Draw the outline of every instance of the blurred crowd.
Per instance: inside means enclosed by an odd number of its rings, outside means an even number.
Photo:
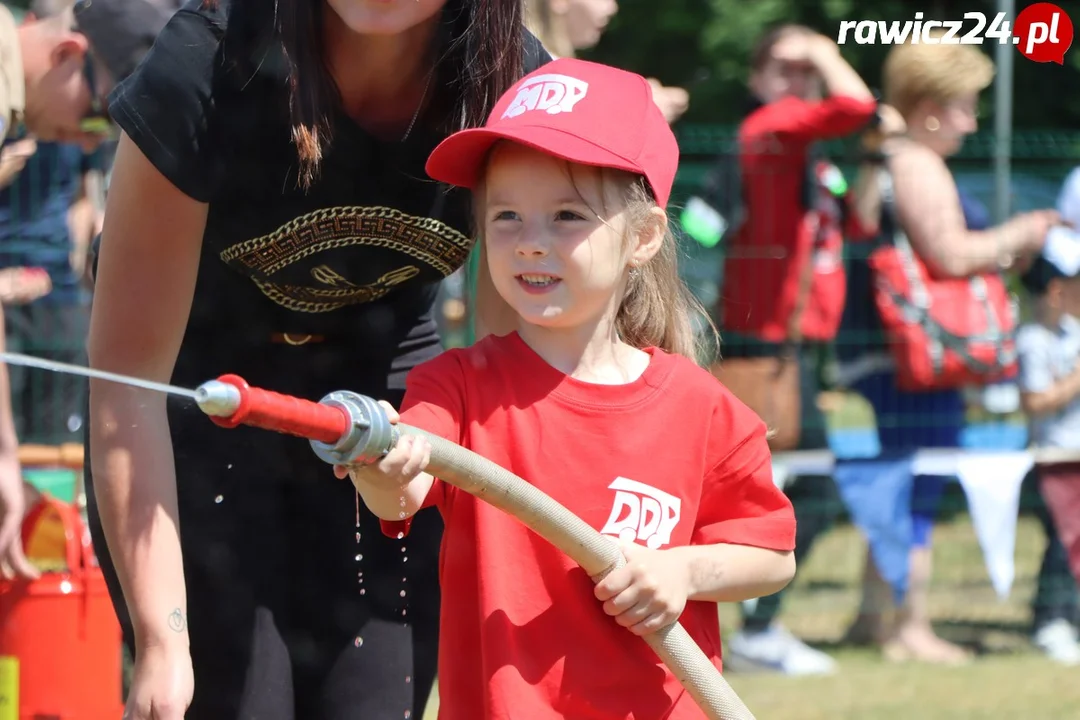
[[[861,608],[845,640],[880,647],[887,659],[952,664],[970,661],[972,653],[937,636],[928,611],[932,529],[947,477],[915,474],[913,457],[922,448],[960,448],[971,388],[1005,383],[1018,387],[1034,446],[1080,450],[1080,360],[1076,321],[1080,264],[1074,179],[1063,187],[1058,207],[1019,214],[994,227],[988,209],[959,190],[946,162],[976,130],[980,95],[994,80],[992,60],[974,47],[921,44],[897,46],[888,55],[877,92],[846,63],[833,40],[801,26],[781,26],[762,36],[752,55],[746,112],[733,149],[719,157],[708,182],[686,207],[683,228],[703,246],[721,245],[725,258],[716,315],[724,340],[714,374],[775,427],[774,450],[828,449],[820,368],[822,356],[837,358],[834,386],[864,397],[874,411],[880,456],[872,461],[838,462],[834,477],[798,477],[786,486],[799,518],[796,556],[802,561],[843,504],[835,502],[837,490],[855,518],[894,511],[887,491],[901,478],[910,497],[910,518],[884,530],[905,536],[910,551],[904,568],[884,568],[868,551]],[[1080,463],[1038,464],[1031,478],[1049,502],[1044,524],[1049,538],[1035,602],[1033,640],[1050,658],[1070,664],[1080,663],[1074,590],[1063,600],[1046,601],[1053,574],[1068,575],[1067,548],[1075,555],[1076,532],[1070,527]],[[834,672],[833,660],[787,632],[777,620],[782,596],[759,599],[729,643],[728,668],[771,668],[791,675]],[[851,182],[821,150],[821,142],[843,138],[857,143],[857,171]],[[1021,327],[1008,278],[1018,277],[1028,296]]]
[[[722,290],[714,313],[722,334],[721,356],[710,360],[718,377],[774,427],[774,450],[828,449],[819,368],[825,350],[839,358],[839,385],[862,396],[873,406],[882,453],[902,455],[926,447],[957,448],[967,413],[964,391],[974,385],[1015,382],[1031,425],[1031,444],[1080,451],[1080,246],[1072,227],[1080,227],[1080,168],[1062,186],[1058,207],[1018,214],[995,226],[988,209],[959,190],[946,162],[976,129],[980,94],[993,83],[994,65],[976,46],[909,45],[893,48],[880,78],[860,78],[831,39],[801,26],[781,26],[759,39],[751,58],[744,115],[733,148],[716,159],[715,168],[681,216],[687,241],[724,249]],[[67,2],[38,0],[20,23],[27,75],[26,124],[8,132],[0,157],[0,289],[6,349],[69,363],[84,363],[92,284],[87,272],[92,241],[101,232],[113,140],[97,130],[86,104],[102,94],[93,84],[109,77],[84,56],[85,40],[42,30],[71,10]],[[907,588],[891,611],[893,595],[871,557],[867,557],[863,603],[847,639],[878,646],[889,659],[965,663],[971,654],[934,634],[927,607],[933,521],[946,478],[919,476],[912,480],[912,541]],[[10,393],[0,393],[0,453],[11,453],[15,442],[82,442],[86,399],[83,381],[8,367]],[[727,668],[772,670],[792,675],[834,672],[834,660],[788,632],[780,622],[783,596],[778,593],[743,609],[742,625],[728,638]],[[554,56],[571,56],[595,45],[618,7],[614,0],[537,0],[528,4],[528,26]],[[1080,534],[1065,521],[1080,486],[1080,462],[1038,466],[1032,480],[1046,498],[1048,543],[1040,584],[1056,572],[1069,573],[1067,557],[1080,545]],[[797,513],[799,561],[830,526],[840,505],[833,477],[807,476],[785,486]],[[1050,603],[1035,599],[1033,642],[1056,661],[1080,665],[1076,598]],[[78,92],[65,100],[78,107],[76,130],[62,132],[32,127],[32,111],[58,79],[46,63],[77,56]],[[837,138],[852,138],[859,146],[858,171],[850,182],[818,145]],[[673,124],[693,101],[686,90],[653,80],[654,100]],[[1019,323],[1008,292],[996,303],[997,289],[1011,287],[1009,278],[1018,278],[1026,296]],[[460,300],[444,305],[452,322],[464,317]],[[58,94],[48,112],[72,116]],[[969,320],[989,302],[988,325]],[[182,3],[161,2],[162,21]],[[903,352],[885,338],[906,337]],[[18,466],[5,462],[0,473],[18,473]],[[9,554],[8,565],[19,568],[22,560]],[[6,495],[4,512],[17,507]],[[460,272],[447,283],[461,287]]]

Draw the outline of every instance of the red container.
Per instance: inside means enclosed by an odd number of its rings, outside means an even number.
[[[61,549],[66,557],[66,568],[44,572],[38,580],[0,580],[0,651],[6,682],[0,681],[0,720],[118,720],[123,714],[121,632],[101,570],[97,567],[87,534],[76,509],[47,495],[28,514],[21,529],[28,556],[38,555],[48,544]],[[17,670],[17,684],[10,675]]]

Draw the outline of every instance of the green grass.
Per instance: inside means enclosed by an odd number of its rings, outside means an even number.
[[[999,602],[989,584],[979,548],[966,515],[938,526],[935,539],[935,573],[930,605],[940,635],[977,649],[981,656],[969,667],[951,668],[919,664],[887,664],[874,651],[845,648],[838,644],[859,603],[858,583],[865,544],[852,527],[840,527],[823,537],[791,588],[782,620],[799,635],[828,649],[839,660],[841,671],[828,678],[789,678],[772,675],[727,675],[729,681],[760,720],[996,720],[1015,717],[1025,720],[1063,720],[1080,717],[1080,685],[1078,671],[1054,665],[1033,651],[1028,642],[1029,605],[1045,539],[1035,519],[1021,518],[1017,539],[1017,578],[1009,599]],[[722,628],[730,629],[737,614],[733,606],[721,607]],[[436,719],[438,702],[433,702],[423,720]]]

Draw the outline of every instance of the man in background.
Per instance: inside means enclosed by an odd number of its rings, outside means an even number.
[[[0,267],[28,267],[47,273],[52,291],[33,302],[4,306],[7,349],[65,363],[83,364],[89,309],[89,294],[80,286],[89,242],[100,227],[102,211],[94,205],[89,191],[100,179],[95,153],[84,153],[84,143],[39,142],[12,183],[0,190]],[[86,383],[77,377],[14,367],[9,369],[12,405],[17,433],[24,441],[49,444],[79,440]],[[28,23],[57,18],[71,11],[74,0],[34,0],[23,22]]]
[[[9,188],[8,209],[16,191],[10,187],[25,176],[32,182],[35,172],[27,170],[42,143],[77,144],[90,151],[100,143],[107,126],[106,98],[110,89],[137,65],[168,17],[161,10],[143,0],[97,0],[79,3],[73,8],[70,2],[34,8],[46,18],[31,14],[19,25],[8,8],[0,4],[0,140],[17,140],[0,153],[0,175]],[[19,533],[26,501],[18,458],[18,437],[13,422],[7,365],[0,364],[0,570],[30,577],[35,572],[22,555]],[[29,301],[31,297],[50,291],[50,279],[38,271],[18,269],[4,276],[10,291],[3,299]],[[72,193],[72,204],[87,192],[83,184]],[[0,351],[5,350],[3,323],[0,319]],[[9,231],[11,222],[2,222],[3,229]],[[72,225],[82,225],[73,217]]]

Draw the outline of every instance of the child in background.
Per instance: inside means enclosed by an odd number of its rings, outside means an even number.
[[[391,524],[386,533],[408,529],[396,521],[430,505],[439,508],[446,525],[441,558],[443,597],[439,669],[440,719],[700,718],[693,701],[640,637],[679,620],[719,669],[721,648],[716,605],[774,593],[793,578],[794,517],[790,503],[774,485],[764,423],[695,362],[692,313],[700,310],[676,273],[676,247],[665,210],[678,163],[678,145],[642,76],[589,62],[561,58],[523,79],[500,100],[484,128],[459,132],[434,150],[426,169],[434,179],[473,190],[481,242],[495,287],[517,316],[517,331],[447,352],[410,372],[400,420],[456,442],[527,479],[622,547],[627,564],[596,584],[569,558],[504,512],[424,472],[431,448],[422,438],[404,437],[388,455],[371,464],[348,469],[367,507]]]
[[[1019,382],[1023,407],[1030,419],[1031,440],[1034,447],[1080,451],[1080,288],[1080,236],[1073,229],[1058,227],[1049,231],[1044,249],[1021,279],[1034,301],[1033,320],[1021,327],[1017,339],[1020,364]],[[1040,489],[1061,542],[1066,550],[1074,577],[1080,582],[1080,461],[1038,465],[1036,469]],[[1036,630],[1036,642],[1058,660],[1067,664],[1080,664],[1080,646],[1077,642],[1077,628],[1063,621],[1050,628]]]

